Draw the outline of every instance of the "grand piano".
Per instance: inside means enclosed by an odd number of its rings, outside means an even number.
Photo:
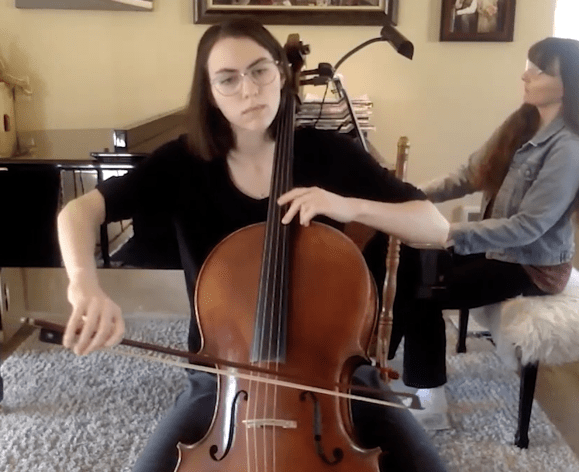
[[[45,283],[52,279],[65,279],[62,261],[57,239],[56,217],[60,209],[70,200],[94,188],[96,184],[109,176],[128,171],[157,147],[183,133],[183,110],[176,110],[142,122],[110,129],[59,130],[46,132],[24,132],[19,135],[20,143],[31,148],[12,158],[0,158],[0,198],[3,210],[0,237],[0,341],[4,347],[18,331],[26,328],[21,326],[20,318],[30,314],[29,303],[34,294],[41,294],[42,298],[51,300],[50,305],[66,306],[66,292],[61,281],[59,289]],[[95,254],[97,268],[109,268],[180,269],[176,244],[168,222],[148,221],[146,215],[133,220],[102,226]],[[2,384],[0,376],[0,402],[2,398]],[[60,313],[60,320],[69,313]],[[160,253],[159,247],[168,249]]]

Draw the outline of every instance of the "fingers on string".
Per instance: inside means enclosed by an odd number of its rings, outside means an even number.
[[[308,191],[297,197],[292,201],[290,207],[282,219],[282,224],[288,224],[299,212],[300,218],[300,224],[304,226],[308,226],[312,218],[318,213],[315,209],[315,205],[313,203],[314,194]]]
[[[304,226],[309,226],[312,219],[317,215],[317,211],[315,210],[313,205],[302,205],[300,213],[300,224]]]
[[[300,206],[298,202],[294,200],[291,204],[288,210],[284,216],[283,215],[282,222],[284,224],[289,224],[300,210]]]
[[[299,210],[300,225],[305,226],[309,226],[311,221],[314,217],[320,213],[317,208],[317,204],[315,198],[315,194],[312,192],[306,194],[299,198],[295,199],[292,205],[295,204],[297,213]]]
[[[302,196],[310,190],[310,188],[304,187],[297,187],[287,192],[281,196],[278,200],[278,205],[283,205],[289,203],[297,198]]]

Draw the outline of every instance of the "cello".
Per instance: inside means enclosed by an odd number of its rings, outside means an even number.
[[[338,384],[349,383],[355,369],[368,361],[367,354],[376,323],[377,299],[374,283],[361,252],[351,240],[337,229],[315,222],[306,228],[295,224],[283,225],[281,221],[284,211],[277,203],[277,198],[292,188],[292,177],[295,94],[283,93],[277,137],[267,221],[238,230],[219,243],[206,259],[197,277],[194,299],[195,313],[203,341],[200,353],[238,363],[247,363],[286,375],[298,372],[306,385],[319,383]],[[319,394],[306,389],[300,391],[261,382],[259,376],[272,374],[255,374],[255,380],[240,379],[230,367],[231,375],[219,375],[216,409],[210,429],[202,440],[192,445],[179,444],[179,461],[176,472],[253,471],[267,472],[306,471],[344,471],[377,472],[380,449],[366,449],[357,444],[349,400]],[[294,35],[286,49],[288,57],[295,57],[296,39]],[[293,64],[294,75],[302,67]]]

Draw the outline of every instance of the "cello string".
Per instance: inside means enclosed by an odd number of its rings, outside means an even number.
[[[285,138],[288,132],[287,115],[287,94],[282,95],[282,111],[280,123],[280,131],[276,137],[279,147],[279,151],[276,156],[275,190],[272,198],[275,199],[275,213],[272,222],[275,233],[274,239],[275,243],[275,258],[272,262],[271,266],[274,274],[274,291],[271,298],[270,321],[270,339],[268,360],[275,356],[275,360],[273,370],[279,371],[280,337],[280,301],[283,300],[283,281],[280,276],[280,261],[282,261],[280,250],[280,245],[283,241],[283,233],[280,221],[281,209],[277,203],[277,199],[284,192],[283,179],[283,170],[286,160],[286,147]],[[276,428],[273,424],[270,431],[271,439],[270,448],[272,459],[272,470],[276,471]],[[278,391],[277,386],[273,386],[272,399],[271,407],[269,412],[273,419],[277,419],[278,397]],[[274,331],[274,326],[277,326],[277,332]],[[272,367],[268,361],[268,369]],[[264,441],[265,446],[269,444]]]
[[[287,250],[289,241],[288,227],[281,224],[282,208],[277,204],[276,230],[280,233],[276,239],[277,245],[281,245],[276,252],[277,260],[275,266],[278,277],[276,293],[278,297],[274,314],[277,319],[276,352],[276,359],[275,370],[279,372],[282,344],[286,345],[285,338],[282,342],[282,336],[287,337],[287,328],[282,331],[282,327],[287,327],[285,320],[287,316],[286,306],[287,300],[288,273],[287,269],[288,259],[288,254]],[[290,189],[289,172],[291,172],[291,143],[293,139],[293,118],[292,108],[293,104],[292,95],[286,93],[283,114],[284,121],[282,135],[277,138],[283,140],[280,155],[279,173],[277,175],[280,187],[275,196],[276,198]],[[278,387],[274,385],[273,404],[273,416],[276,420],[278,416]],[[273,425],[272,432],[273,470],[276,471],[275,458],[277,431]]]
[[[271,220],[267,222],[271,225],[271,238],[272,258],[269,263],[271,282],[271,289],[268,293],[268,303],[269,327],[268,331],[269,337],[267,347],[267,368],[271,370],[271,359],[275,354],[274,370],[279,371],[279,348],[280,342],[279,303],[283,296],[283,282],[280,277],[280,244],[282,240],[280,217],[280,208],[277,204],[277,199],[284,191],[282,178],[284,165],[286,160],[285,152],[286,148],[285,138],[287,134],[287,94],[282,94],[280,108],[281,113],[276,141],[275,167],[270,198],[272,206]],[[271,426],[271,431],[264,426],[263,431],[264,463],[264,470],[267,470],[267,463],[268,451],[272,452],[272,465],[275,472],[275,439],[276,435],[275,426]],[[271,403],[264,401],[264,418],[271,416],[276,420],[278,393],[277,387],[273,386],[272,396],[268,396],[269,385],[265,385],[266,398],[271,399]],[[271,433],[271,444],[269,448],[268,433]],[[277,333],[273,333],[275,324],[277,322]]]
[[[280,108],[281,112],[277,131],[273,173],[270,191],[270,199],[268,207],[268,217],[264,242],[264,256],[260,284],[263,288],[259,301],[259,317],[257,321],[260,325],[260,339],[258,360],[262,367],[264,358],[267,370],[271,368],[271,363],[273,343],[273,319],[275,296],[279,291],[279,278],[277,277],[279,252],[279,207],[276,202],[280,192],[279,186],[284,144],[280,138],[285,135],[285,119],[284,107],[285,93],[281,98]],[[258,418],[258,405],[262,405],[261,410],[261,419],[267,419],[269,401],[260,401],[261,393],[263,389],[263,398],[269,399],[269,384],[258,383],[255,388],[258,393],[255,394],[254,409],[254,418]],[[267,437],[268,431],[266,427],[262,427],[263,465],[267,471]],[[256,457],[259,449],[257,445],[257,431],[254,431],[254,446]],[[266,322],[270,325],[267,331],[268,338],[265,339]],[[274,389],[274,412],[275,406],[277,389]],[[267,350],[265,359],[263,353],[263,349]]]
[[[280,317],[282,313],[283,301],[283,291],[284,283],[283,272],[284,268],[283,261],[284,238],[283,229],[280,221],[281,209],[277,203],[277,198],[286,190],[285,179],[287,164],[287,147],[288,125],[287,94],[283,94],[280,101],[280,113],[277,132],[273,175],[271,184],[266,237],[264,251],[266,255],[264,276],[260,282],[267,288],[263,293],[264,297],[259,301],[266,302],[262,306],[263,312],[260,349],[260,360],[264,362],[267,369],[272,370],[271,365],[275,355],[275,366],[274,370],[279,371],[281,328]],[[278,393],[276,385],[271,396],[269,392],[270,388],[268,383],[263,385],[264,395],[267,401],[259,402],[262,406],[262,418],[276,417],[277,409]],[[263,467],[267,470],[269,451],[273,452],[273,461],[275,457],[275,426],[271,426],[272,432],[268,426],[262,428],[263,451]],[[268,448],[268,436],[271,432],[272,446]],[[266,350],[265,357],[261,354]],[[273,470],[276,470],[274,461]],[[259,385],[258,390],[263,390]]]
[[[270,289],[268,292],[268,303],[267,307],[268,319],[268,333],[266,361],[267,368],[271,370],[271,361],[273,353],[273,329],[275,312],[276,294],[279,295],[278,279],[277,274],[279,244],[278,215],[277,209],[273,205],[280,192],[279,186],[280,168],[282,164],[283,152],[283,143],[281,139],[284,132],[284,98],[282,95],[280,106],[281,115],[276,138],[276,143],[274,163],[274,172],[272,178],[272,189],[270,193],[270,202],[272,206],[272,211],[268,223],[270,226],[270,244],[271,252],[268,267],[270,271],[269,275]],[[264,471],[267,471],[267,460],[268,452],[272,450],[272,455],[275,455],[275,441],[273,440],[270,448],[268,445],[268,430],[265,424],[262,429],[263,465]],[[263,402],[263,418],[267,419],[268,413],[272,413],[272,409],[268,409],[270,397],[269,394],[269,386],[264,386],[266,401]],[[271,399],[274,413],[277,397],[277,390],[274,387]],[[275,461],[273,461],[273,469],[275,472]],[[277,371],[277,362],[275,366]]]
[[[274,203],[277,190],[274,186],[277,181],[277,167],[279,151],[279,140],[276,141],[272,177],[270,189],[267,216],[260,276],[255,322],[258,329],[254,329],[254,336],[253,343],[258,342],[258,347],[252,346],[250,357],[254,359],[253,363],[258,363],[260,367],[263,366],[263,355],[266,318],[267,308],[271,305],[270,296],[272,292],[271,259],[273,249],[272,224],[275,220],[276,210]],[[253,418],[258,419],[258,404],[263,403],[262,418],[266,417],[266,402],[260,402],[262,382],[256,382],[252,380],[249,385],[249,399],[253,406],[246,409],[246,420],[250,419],[249,414],[253,409]],[[258,463],[257,428],[253,428],[253,446],[256,463]],[[271,353],[271,320],[270,323],[268,346],[268,360]],[[247,455],[249,458],[249,433],[246,425],[246,441]],[[268,385],[264,383],[264,398],[267,398],[268,390]],[[281,120],[276,131],[279,138]],[[269,369],[269,361],[265,361],[268,369]],[[253,355],[257,350],[257,356]],[[263,456],[265,461],[265,452]]]
[[[273,351],[273,332],[275,295],[279,293],[279,280],[278,276],[280,209],[276,199],[281,195],[280,179],[283,163],[283,151],[286,145],[281,138],[286,134],[286,114],[284,108],[287,95],[282,93],[280,107],[280,119],[278,123],[274,161],[274,166],[271,185],[266,236],[264,250],[267,263],[264,265],[267,271],[261,281],[265,287],[260,314],[262,315],[261,338],[259,356],[260,361],[264,360],[263,349],[267,349],[265,360],[265,367],[270,370],[272,354],[280,350]],[[254,405],[262,404],[262,418],[267,419],[269,402],[260,400],[258,394]],[[270,384],[266,383],[257,387],[259,391],[263,390],[264,398],[269,398]],[[263,436],[263,448],[267,447],[267,430],[264,426],[262,430]],[[267,449],[263,453],[264,467],[267,471]],[[265,332],[265,325],[269,321],[268,338],[264,340]],[[275,411],[275,403],[277,399],[277,387],[273,394]]]

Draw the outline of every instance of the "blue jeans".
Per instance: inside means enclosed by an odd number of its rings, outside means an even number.
[[[134,466],[133,472],[157,472],[174,471],[178,460],[178,452],[177,445],[180,441],[185,444],[192,444],[202,439],[210,427],[216,402],[217,381],[214,375],[202,372],[188,371],[189,377],[188,386],[178,397],[172,407],[160,422]]]
[[[546,295],[534,285],[524,268],[519,264],[504,262],[486,258],[485,254],[459,255],[444,251],[421,251],[402,245],[397,278],[397,289],[394,307],[394,322],[390,346],[389,358],[393,358],[399,343],[404,337],[404,359],[403,380],[406,385],[419,388],[430,388],[440,386],[446,382],[446,333],[442,310],[449,309],[474,308],[499,302],[521,295],[529,296]],[[428,294],[420,292],[424,289],[424,279],[430,277],[427,273],[434,265],[438,266],[436,279],[439,288]]]

